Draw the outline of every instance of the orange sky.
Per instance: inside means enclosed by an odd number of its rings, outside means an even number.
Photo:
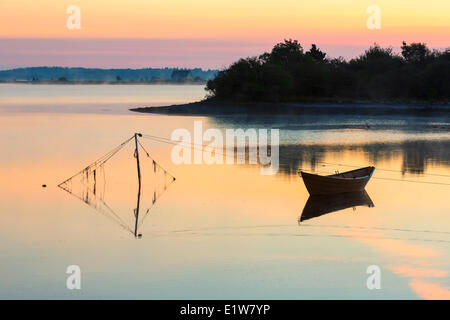
[[[430,40],[433,44],[445,46],[450,32],[450,2],[446,0],[430,0],[425,2],[416,0],[380,0],[375,2],[381,8],[381,30],[367,30],[366,21],[369,15],[366,11],[367,7],[374,3],[357,0],[324,0],[310,1],[288,0],[248,0],[244,1],[226,0],[96,0],[57,1],[53,0],[2,0],[0,7],[0,20],[2,24],[0,31],[0,37],[99,37],[122,38],[243,38],[251,37],[262,38],[279,38],[305,35],[320,38],[328,42],[335,42],[337,35],[350,44],[361,43],[371,33],[381,34],[383,40],[395,39],[399,36],[408,37],[412,35],[419,35]],[[81,9],[81,30],[67,30],[66,25],[67,16],[66,9],[70,4],[77,4]]]
[[[294,38],[307,46],[316,42],[320,47],[331,50],[331,55],[337,56],[352,57],[375,42],[381,45],[399,47],[402,40],[424,42],[431,47],[444,48],[449,46],[450,30],[450,0],[382,0],[372,1],[350,0],[317,0],[313,1],[287,0],[148,0],[1,0],[0,5],[0,41],[5,38],[66,39],[151,39],[178,40],[182,39],[223,41],[224,45],[215,44],[202,51],[208,56],[218,55],[214,48],[222,54],[227,50],[233,50],[233,54],[212,60],[205,57],[199,58],[199,51],[188,61],[183,60],[182,56],[171,59],[160,59],[171,55],[162,51],[150,60],[138,61],[140,57],[133,57],[134,66],[155,65],[207,66],[221,67],[230,63],[238,57],[260,53],[285,38]],[[98,65],[103,60],[103,66],[125,66],[128,62],[117,57],[110,58],[104,56],[98,61],[91,57],[75,62],[71,59],[59,60],[54,64],[67,65]],[[15,49],[1,56],[4,65],[22,65],[30,60],[33,65],[47,63],[43,57],[18,60],[18,54],[29,57],[30,51],[23,52]],[[74,4],[81,8],[81,30],[70,30],[65,26],[69,15],[65,9]],[[370,15],[366,11],[368,6],[377,4],[381,11],[381,30],[369,30],[365,24]],[[190,56],[181,43],[172,53],[178,52]],[[259,43],[251,48],[238,49],[253,42]],[[61,46],[56,46],[49,55],[56,55]],[[201,43],[195,42],[191,47],[200,50]],[[231,48],[227,41],[240,41]],[[76,51],[76,56],[85,55],[87,51]],[[153,53],[161,48],[157,45],[151,48]],[[339,46],[346,46],[347,49],[333,50]],[[45,51],[47,44],[37,46]],[[119,47],[127,46],[122,43],[114,46]],[[9,48],[9,42],[2,45]]]

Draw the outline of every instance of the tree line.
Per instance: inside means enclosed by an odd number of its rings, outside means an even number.
[[[18,81],[26,81],[37,82],[41,81],[78,82],[100,81],[109,82],[136,82],[169,81],[183,81],[183,76],[189,80],[205,81],[214,78],[218,70],[204,70],[200,68],[189,69],[169,68],[114,69],[89,68],[69,67],[27,67],[25,68],[18,68],[7,70],[0,70],[0,81],[11,82]]]
[[[408,101],[431,101],[448,102],[450,94],[450,49],[442,50],[431,50],[423,43],[403,43],[399,54],[394,53],[393,48],[383,48],[376,43],[358,57],[347,61],[342,58],[330,58],[314,44],[305,52],[298,41],[289,39],[275,45],[271,51],[256,57],[243,58],[218,73],[216,77],[208,81],[206,87],[210,99],[249,102],[330,101],[356,101],[360,100],[401,102]]]

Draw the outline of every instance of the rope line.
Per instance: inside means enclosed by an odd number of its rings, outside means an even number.
[[[303,227],[326,228],[334,228],[351,229],[374,230],[386,231],[403,232],[422,233],[439,234],[450,235],[450,231],[434,230],[409,229],[399,228],[377,227],[343,225],[311,224],[299,222],[298,225],[286,224],[278,224],[256,225],[249,225],[227,226],[218,226],[195,228],[172,230],[168,231],[175,233],[190,232],[220,230],[229,230],[252,229],[281,228],[294,228]]]
[[[181,141],[176,141],[170,140],[163,138],[157,138],[143,137],[153,141],[175,145],[180,145],[187,148],[187,147],[200,151],[204,152],[207,151],[202,149],[205,148],[212,148],[215,153],[221,155],[226,158],[234,157],[234,153],[233,155],[226,154],[228,153],[219,152],[213,147],[211,146],[198,144],[192,143],[188,143]],[[202,146],[202,148],[201,149],[197,148],[194,147],[196,146]]]
[[[149,158],[153,161],[154,165],[158,166],[158,167],[164,171],[164,173],[168,174],[170,176],[175,179],[174,175],[173,175],[160,165],[159,164],[147,151],[139,140],[138,141],[139,146],[143,149],[143,150],[146,154],[148,158]]]
[[[200,146],[204,148],[214,148],[208,145],[193,143],[186,143],[182,141],[175,141],[167,138],[155,136],[153,135],[144,134],[142,135],[146,137],[145,138],[163,140],[159,142],[167,141],[167,143],[176,144],[182,143],[185,144],[189,144],[195,146]],[[321,164],[332,165],[348,167],[360,168],[361,167],[365,165],[348,165],[340,163],[324,162],[316,162]],[[377,171],[385,171],[392,172],[403,173],[403,171],[376,167]],[[443,174],[425,173],[420,173],[423,175],[437,176],[444,177],[449,177],[450,179],[450,175]],[[293,158],[292,159],[297,160],[301,160],[303,159],[297,158]]]
[[[91,167],[98,166],[105,163],[106,162],[118,152],[130,141],[135,137],[133,136],[132,136],[113,149],[111,150],[107,153],[99,158],[89,165],[75,174],[59,184],[58,186],[60,186],[73,178],[78,175],[91,168]]]
[[[316,237],[339,238],[348,238],[348,235],[338,234],[317,234],[295,233],[291,234],[283,233],[227,233],[190,232],[170,233],[170,232],[166,234],[163,233],[158,236],[166,236],[168,235],[173,236],[176,234],[180,236],[188,235],[213,236],[253,236],[257,237],[264,236],[285,237],[289,236],[302,237]],[[358,238],[363,239],[386,240],[397,240],[414,241],[434,243],[446,243],[450,244],[450,240],[438,239],[416,238],[393,237],[375,236],[370,236],[358,235]]]
[[[179,145],[187,147],[191,147],[195,150],[206,152],[202,149],[195,148],[195,146],[200,146],[204,148],[214,148],[207,145],[201,144],[191,143],[180,141],[174,141],[167,138],[144,134],[143,133],[143,137],[157,142],[165,143],[175,145]],[[442,185],[449,186],[450,183],[437,182],[427,181],[419,181],[403,179],[388,178],[382,177],[371,177],[374,179],[391,181],[406,182],[417,183],[438,185]],[[329,165],[335,165],[360,168],[360,166],[352,165],[347,165],[335,163],[327,162],[316,162]],[[383,171],[398,172],[402,173],[402,171],[394,170],[392,169],[376,168],[377,171]],[[423,173],[423,175],[450,177],[450,175],[432,174]],[[214,152],[221,155],[226,157],[230,157],[230,155],[219,152],[215,149]],[[331,174],[335,172],[320,171],[312,170],[314,172]],[[295,158],[294,159],[300,160],[302,159]]]
[[[362,166],[352,165],[347,165],[338,163],[322,162],[317,162],[319,163],[328,165],[332,165],[348,167],[360,168]],[[378,168],[377,166],[377,171],[386,171],[390,172],[403,173],[403,171],[390,169],[382,168]],[[443,177],[449,177],[450,179],[450,175],[441,174],[427,173],[422,173],[422,175],[438,176]]]
[[[427,181],[420,181],[403,179],[399,179],[382,177],[376,177],[372,176],[372,179],[384,180],[393,181],[404,182],[417,183],[428,184],[441,185],[450,186],[450,183],[446,183]],[[307,170],[310,171],[318,173],[331,174],[335,174],[335,172],[324,171],[318,170]],[[300,167],[299,172],[301,169]]]

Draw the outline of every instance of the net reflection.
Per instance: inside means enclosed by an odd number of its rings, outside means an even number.
[[[130,233],[136,238],[141,238],[140,228],[149,214],[151,209],[175,179],[172,175],[159,165],[150,155],[138,139],[139,135],[135,134],[132,138],[127,140],[76,174],[59,184],[59,188],[69,193],[109,219],[124,230]],[[127,150],[127,144],[134,139],[134,148]]]

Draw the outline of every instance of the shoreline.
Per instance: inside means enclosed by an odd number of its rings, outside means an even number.
[[[450,115],[450,103],[388,103],[366,102],[293,102],[274,103],[266,102],[254,103],[214,101],[205,100],[191,103],[156,107],[146,107],[130,108],[129,110],[134,112],[158,114],[171,115],[191,115],[195,116],[204,115],[228,115],[251,114],[259,115],[266,114],[276,114],[280,115],[299,114],[365,114],[370,115],[403,114],[420,113],[418,114],[439,113]]]
[[[70,81],[10,81],[12,82],[4,81],[0,81],[0,84],[16,84],[39,85],[205,85],[207,81],[170,81],[172,80],[162,81],[109,81],[74,81],[68,80]]]

